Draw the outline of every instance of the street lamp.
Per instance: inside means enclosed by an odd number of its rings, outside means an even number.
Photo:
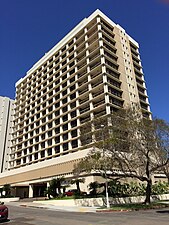
[[[103,152],[104,168],[105,181],[105,185],[106,199],[106,204],[107,208],[110,208],[109,200],[108,191],[108,186],[107,173],[106,168],[105,161],[104,157],[105,159],[105,155],[104,142],[104,132],[103,134],[104,125],[101,125],[102,133],[102,139],[103,143],[102,148]]]

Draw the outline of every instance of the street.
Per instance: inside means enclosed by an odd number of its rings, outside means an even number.
[[[169,221],[169,208],[157,210],[136,211],[130,212],[107,212],[97,213],[99,212],[94,213],[72,212],[66,212],[39,208],[35,208],[19,206],[13,206],[9,205],[9,221],[1,223],[3,224],[18,225],[63,225],[110,225],[108,224],[115,225],[123,225],[121,224],[130,225],[168,225]]]

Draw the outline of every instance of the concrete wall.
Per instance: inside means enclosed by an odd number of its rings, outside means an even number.
[[[12,125],[13,107],[13,100],[10,99],[6,97],[1,97],[0,95],[0,173],[7,171],[8,167],[8,163],[10,150],[11,142]]]
[[[48,204],[60,206],[83,206],[94,207],[92,206],[99,207],[106,206],[106,199],[104,198],[86,198],[82,199],[77,199],[59,200],[54,200],[40,201],[40,203],[44,204]],[[137,196],[139,197],[135,197],[117,198],[109,198],[110,205],[116,204],[133,203],[139,203],[144,202],[145,198],[145,196]],[[151,201],[162,200],[169,200],[169,194],[165,194],[163,195],[159,195],[153,196],[151,197]],[[38,201],[33,201],[36,202],[38,203]]]

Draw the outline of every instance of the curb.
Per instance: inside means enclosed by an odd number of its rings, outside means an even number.
[[[101,213],[105,212],[109,213],[116,212],[129,212],[133,210],[96,210],[97,213],[101,212]]]

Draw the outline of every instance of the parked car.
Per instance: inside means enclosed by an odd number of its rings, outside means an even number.
[[[76,189],[71,189],[69,190],[64,193],[66,197],[67,196],[72,196],[78,194],[78,190]],[[86,192],[82,192],[81,190],[80,195],[87,195],[87,193]]]
[[[0,221],[4,221],[8,219],[8,207],[3,204],[5,203],[1,202],[0,205]]]

